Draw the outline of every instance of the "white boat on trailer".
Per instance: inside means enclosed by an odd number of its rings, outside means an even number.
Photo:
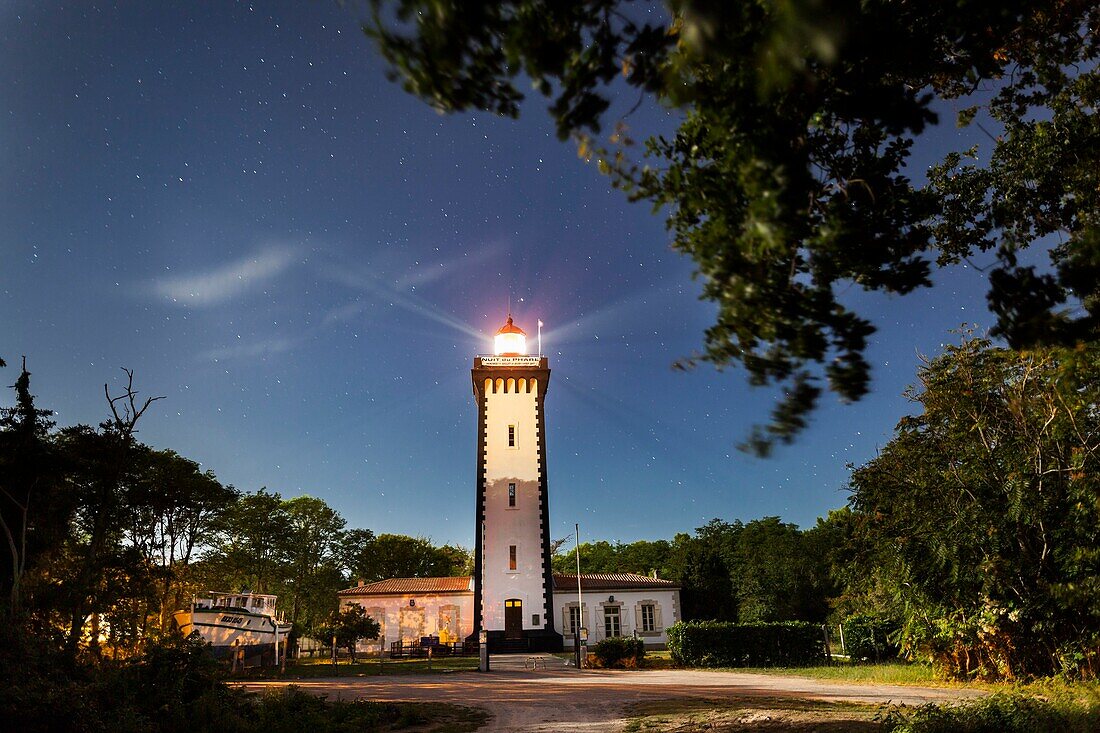
[[[235,650],[242,650],[244,660],[269,655],[277,661],[276,644],[281,644],[285,653],[285,644],[292,627],[277,615],[275,605],[278,596],[241,591],[237,593],[209,592],[209,598],[194,598],[190,609],[174,612],[173,618],[183,635],[189,637],[196,633],[210,645],[215,656],[219,658],[229,657]]]

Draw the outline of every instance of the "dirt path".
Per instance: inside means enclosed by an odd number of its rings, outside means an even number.
[[[982,692],[976,690],[904,686],[848,684],[794,677],[685,670],[636,671],[502,670],[488,673],[466,672],[439,675],[314,679],[291,682],[270,681],[242,683],[251,690],[294,683],[307,691],[343,699],[430,701],[436,700],[485,708],[494,715],[483,731],[521,731],[529,733],[618,731],[624,725],[624,710],[630,704],[658,699],[695,698],[726,700],[749,698],[784,698],[838,702],[921,704],[927,702],[945,702],[980,696]]]

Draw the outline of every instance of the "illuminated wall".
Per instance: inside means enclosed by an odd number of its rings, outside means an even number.
[[[505,601],[518,599],[522,604],[522,629],[544,629],[547,624],[545,594],[546,568],[544,562],[541,483],[541,458],[539,426],[539,385],[537,377],[502,376],[483,379],[484,397],[484,423],[483,502],[484,534],[482,546],[482,602],[483,628],[493,631],[505,629]]]

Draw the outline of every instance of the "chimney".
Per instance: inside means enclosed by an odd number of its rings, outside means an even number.
[[[652,578],[654,579],[658,579],[658,571],[656,568],[652,569]]]
[[[365,585],[365,580],[363,579],[358,579],[357,583],[357,587],[364,587]]]

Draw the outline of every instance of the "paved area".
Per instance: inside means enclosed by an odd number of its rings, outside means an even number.
[[[950,701],[981,696],[981,691],[963,689],[841,683],[794,677],[684,670],[626,671],[577,671],[573,668],[525,669],[523,655],[493,657],[493,671],[372,678],[312,679],[292,682],[272,681],[244,683],[252,689],[289,684],[332,698],[386,700],[443,701],[486,708],[494,717],[483,731],[512,731],[529,733],[619,731],[623,726],[626,705],[645,700],[676,698],[726,699],[752,697],[784,698],[877,703],[887,702],[913,704]]]

